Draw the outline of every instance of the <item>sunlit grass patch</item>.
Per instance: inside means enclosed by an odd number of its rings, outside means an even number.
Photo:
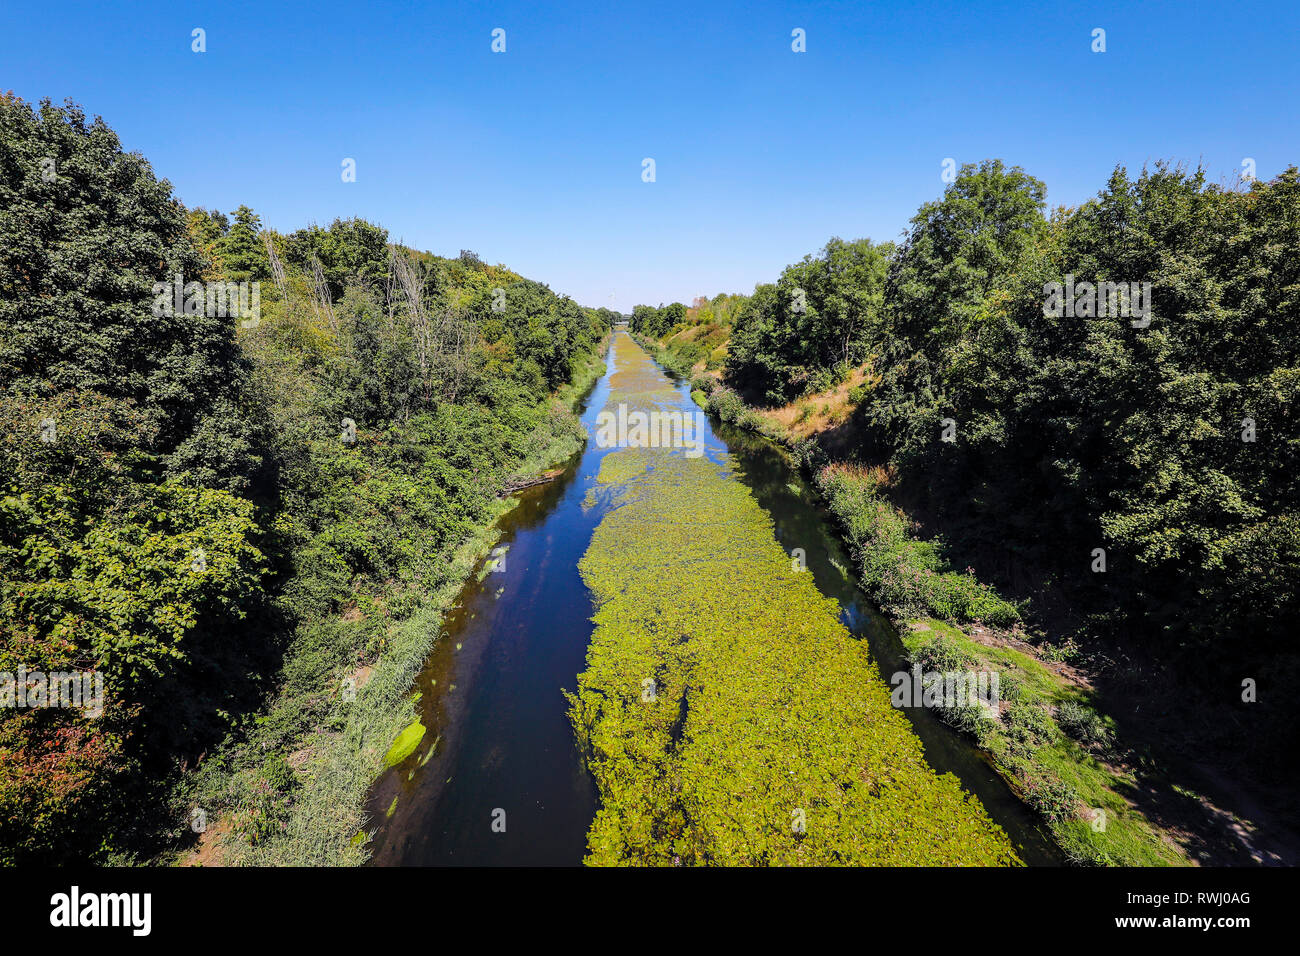
[[[804,396],[790,404],[760,411],[761,416],[779,426],[795,441],[810,438],[846,422],[856,408],[867,396],[879,377],[871,372],[870,363],[851,370],[845,379],[830,389]]]

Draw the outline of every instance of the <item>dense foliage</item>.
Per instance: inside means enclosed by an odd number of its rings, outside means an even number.
[[[1294,658],[1288,636],[1300,619],[1300,492],[1294,468],[1300,449],[1295,413],[1300,390],[1300,265],[1300,180],[1292,167],[1273,180],[1231,187],[1208,184],[1203,173],[1159,164],[1134,176],[1119,168],[1095,200],[1046,216],[1043,183],[996,160],[965,167],[940,198],[921,207],[898,248],[832,240],[821,254],[787,268],[776,285],[760,285],[738,312],[726,347],[725,383],[759,405],[783,405],[842,381],[847,368],[862,364],[871,372],[854,392],[851,439],[855,458],[891,467],[894,493],[945,534],[961,557],[1002,580],[1062,595],[1095,632],[1165,662],[1234,666],[1235,680]],[[1068,308],[1053,307],[1053,282],[1078,293]]]
[[[820,253],[786,268],[775,285],[760,285],[738,315],[727,355],[726,376],[732,384],[770,404],[784,404],[805,393],[822,391],[844,378],[851,367],[862,364],[879,338],[884,284],[892,243],[876,244],[868,239],[847,242],[833,237]]]
[[[204,267],[187,234],[185,211],[139,155],[123,153],[116,136],[100,119],[88,124],[81,110],[0,98],[0,455],[6,483],[0,514],[0,671],[101,671],[109,700],[99,720],[67,707],[0,712],[0,852],[21,856],[60,845],[66,819],[123,815],[121,781],[156,769],[149,756],[179,751],[211,729],[212,712],[238,703],[249,683],[214,683],[205,707],[193,706],[182,685],[255,666],[257,637],[246,621],[261,605],[264,547],[246,492],[262,463],[253,433],[263,419],[251,398],[249,366],[236,344],[232,322],[201,313],[154,315],[152,285],[179,272],[199,279]]]
[[[1296,251],[1300,249],[1300,186],[1295,169],[1241,191],[1206,185],[1203,174],[1158,166],[1133,179],[1119,169],[1096,199],[1047,221],[1034,214],[1043,194],[1037,182],[989,164],[963,174],[942,200],[922,210],[890,273],[888,334],[879,345],[882,383],[865,410],[868,438],[883,449],[926,506],[978,541],[1004,534],[1021,561],[1052,570],[1082,607],[1108,616],[1120,641],[1140,640],[1143,652],[1170,660],[1232,663],[1237,679],[1278,663],[1300,614],[1300,489],[1290,468],[1300,449],[1293,418],[1300,386]],[[1150,282],[1148,314],[1054,314],[1046,290],[1069,277],[1096,284],[1114,282],[1135,290]],[[939,441],[947,418],[956,440]]]
[[[391,244],[384,229],[358,219],[276,235],[245,205],[230,214],[183,207],[140,155],[126,152],[102,119],[89,124],[79,108],[0,97],[0,457],[6,480],[0,504],[0,670],[102,672],[106,699],[102,717],[73,708],[13,708],[0,711],[0,860],[119,859],[156,851],[162,839],[185,830],[193,788],[209,814],[228,816],[244,844],[263,844],[290,831],[296,804],[319,790],[311,770],[289,770],[285,757],[314,729],[347,725],[336,690],[342,675],[393,659],[401,630],[462,567],[452,559],[497,511],[496,497],[511,474],[579,446],[583,436],[568,408],[548,397],[588,368],[616,315],[584,308],[469,252],[450,260]],[[154,285],[258,281],[261,309],[158,308]],[[403,708],[404,687],[369,704],[380,735]],[[332,799],[358,801],[367,766],[364,752],[349,754],[359,784]],[[181,776],[207,755],[199,782]]]

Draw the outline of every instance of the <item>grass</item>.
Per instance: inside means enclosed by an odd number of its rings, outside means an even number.
[[[958,715],[942,715],[972,735],[1010,784],[1042,815],[1066,858],[1081,864],[1137,866],[1187,865],[1186,857],[1122,796],[1136,785],[1132,777],[1107,760],[1110,722],[1096,711],[1091,692],[1067,680],[1030,654],[1009,646],[984,643],[945,621],[928,619],[904,622],[900,632],[911,659],[924,662],[936,654],[964,659],[971,668],[998,672],[1004,709],[1001,721],[965,721]],[[1092,725],[1091,748],[1080,745],[1075,724],[1062,722],[1061,710]],[[1104,810],[1104,828],[1095,814]]]
[[[715,321],[687,326],[659,342],[652,343],[656,361],[670,369],[679,377],[688,377],[695,372],[702,372],[719,368],[725,360],[727,343],[730,333],[730,326]]]
[[[976,580],[972,572],[960,573],[947,566],[942,541],[917,539],[912,521],[881,494],[872,479],[829,466],[817,474],[815,483],[837,521],[860,569],[862,586],[884,611],[897,619],[907,620],[927,616],[960,622],[985,622],[998,626],[1009,626],[1020,622],[1019,609]]]

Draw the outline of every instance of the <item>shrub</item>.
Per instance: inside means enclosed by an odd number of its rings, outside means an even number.
[[[710,375],[696,375],[691,380],[691,389],[700,391],[706,396],[711,395],[718,386],[716,378]]]
[[[1081,800],[1076,790],[1053,772],[1039,768],[1024,771],[1019,775],[1025,801],[1050,822],[1060,822],[1074,817]]]
[[[1056,722],[1064,732],[1085,746],[1109,747],[1113,740],[1114,734],[1108,720],[1091,708],[1074,701],[1067,701],[1058,707],[1056,713]]]
[[[963,650],[957,642],[941,634],[934,634],[926,639],[908,655],[908,663],[915,665],[920,665],[923,671],[952,671],[972,668],[979,663],[975,658]]]
[[[977,674],[982,663],[967,652],[955,641],[941,634],[933,634],[908,654],[907,659],[910,664],[920,667],[923,673],[939,673],[964,672],[972,675]],[[941,706],[936,709],[943,720],[958,729],[982,739],[982,732],[995,726],[995,722],[988,720],[983,709],[972,702],[963,702],[954,707]]]
[[[744,412],[748,410],[739,395],[730,389],[723,387],[719,387],[710,395],[706,406],[707,411],[715,415],[726,424],[736,424]]]
[[[1020,756],[1027,757],[1040,747],[1050,743],[1059,736],[1059,730],[1044,708],[1026,700],[1018,700],[1011,703],[1002,714],[1009,746],[1013,753]]]

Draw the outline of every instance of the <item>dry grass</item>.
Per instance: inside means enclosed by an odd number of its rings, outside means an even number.
[[[845,381],[832,389],[805,397],[789,405],[760,411],[763,416],[777,423],[797,440],[801,440],[819,435],[844,423],[850,417],[856,406],[849,399],[850,392],[857,386],[865,383],[873,388],[880,378],[872,374],[868,364],[852,371]]]
[[[888,465],[867,465],[855,462],[845,461],[835,461],[828,464],[823,468],[822,473],[826,475],[843,474],[857,481],[865,483],[874,488],[883,489],[893,484],[895,477],[893,469]]]
[[[715,331],[717,326],[694,325],[681,330],[667,339],[667,343],[686,342],[693,342],[703,333],[707,331]]]

